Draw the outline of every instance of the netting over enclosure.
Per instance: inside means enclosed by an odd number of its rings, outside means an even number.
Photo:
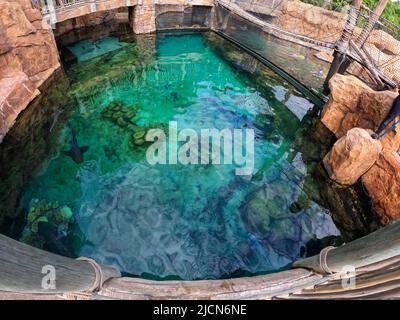
[[[235,36],[232,28],[233,20],[238,20],[241,15],[241,23],[250,24],[259,31],[259,35],[267,33],[281,39],[297,43],[317,51],[314,56],[329,63],[333,60],[332,53],[334,48],[341,36],[349,15],[350,5],[348,1],[338,2],[311,0],[304,2],[288,0],[216,0],[225,10],[225,19],[230,20],[226,16],[231,15],[231,21],[224,24],[232,30],[226,30],[221,23],[221,13],[218,19],[218,26],[223,32],[227,31],[231,36]],[[368,8],[363,6],[357,20],[357,24],[352,40],[356,42],[363,28],[378,20],[366,41],[361,45],[363,53],[368,57],[374,67],[396,83],[400,84],[399,70],[400,66],[400,27],[383,18],[375,17],[373,12]],[[357,62],[353,62],[347,72],[359,76],[365,81],[376,84],[369,71]],[[238,8],[246,12],[244,14],[239,12]],[[280,65],[284,69],[288,67],[284,65]],[[250,38],[245,44],[249,45]],[[256,46],[250,46],[253,50]],[[297,78],[297,74],[292,74]]]
[[[380,17],[363,46],[363,50],[368,57],[372,60],[375,66],[399,85],[400,83],[400,27],[381,17]],[[373,13],[368,7],[363,7],[361,10],[358,27],[365,27],[368,23],[368,19],[375,18]],[[360,65],[355,63],[349,71],[359,75],[370,77],[367,71],[359,66]]]

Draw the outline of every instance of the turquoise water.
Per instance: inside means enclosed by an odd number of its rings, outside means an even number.
[[[300,256],[309,240],[339,234],[327,210],[315,203],[303,189],[309,169],[294,145],[296,134],[302,126],[303,116],[314,106],[289,85],[267,70],[253,77],[239,67],[250,58],[232,47],[226,60],[217,50],[220,45],[227,45],[224,40],[208,34],[191,34],[125,39],[118,49],[118,38],[97,41],[98,56],[89,59],[86,53],[74,51],[79,60],[66,68],[72,83],[70,93],[74,100],[73,112],[68,122],[64,124],[55,151],[30,180],[24,190],[23,207],[31,214],[60,209],[66,218],[56,221],[51,217],[43,219],[59,225],[55,237],[72,251],[72,256],[89,256],[102,263],[114,265],[124,272],[145,277],[176,277],[186,279],[220,278],[235,274],[270,272],[284,268]],[[234,129],[251,128],[255,130],[255,169],[251,176],[235,176],[236,165],[150,165],[146,159],[147,144],[143,140],[143,133],[152,128],[167,128],[169,121],[176,121],[179,129],[190,128],[198,132],[202,129]],[[79,147],[87,146],[80,164],[64,153],[70,149],[72,129],[75,133]],[[47,240],[28,223],[21,240],[46,247]],[[107,53],[111,42],[115,50]],[[83,47],[77,43],[74,48]]]

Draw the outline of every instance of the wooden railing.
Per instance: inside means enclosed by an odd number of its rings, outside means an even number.
[[[364,237],[332,250],[323,258],[326,265],[333,274],[327,274],[326,268],[321,268],[321,256],[319,255],[295,262],[292,270],[261,276],[224,280],[184,281],[155,281],[133,278],[120,278],[120,272],[113,267],[95,264],[97,268],[87,261],[76,260],[47,252],[16,241],[0,234],[0,295],[5,292],[29,294],[51,294],[86,293],[93,298],[99,296],[123,299],[168,298],[197,299],[201,298],[258,299],[266,299],[276,297],[284,297],[290,294],[305,295],[311,298],[320,298],[323,292],[336,292],[336,297],[347,296],[355,298],[368,292],[375,295],[377,290],[388,295],[385,288],[397,289],[400,293],[400,256],[400,220],[390,225]],[[342,287],[340,278],[347,275],[342,271],[351,265],[359,276],[354,288]],[[54,286],[48,285],[53,272]],[[308,287],[315,287],[315,289],[304,289]],[[360,288],[370,288],[361,291]]]

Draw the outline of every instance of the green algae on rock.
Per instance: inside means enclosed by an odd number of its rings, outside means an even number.
[[[41,248],[46,244],[46,239],[39,232],[39,223],[46,223],[54,225],[58,231],[61,230],[67,231],[71,220],[74,217],[70,207],[61,205],[57,202],[48,202],[44,200],[32,199],[27,219],[27,224],[22,234],[21,241],[37,247]]]

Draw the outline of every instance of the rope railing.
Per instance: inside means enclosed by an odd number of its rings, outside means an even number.
[[[400,26],[397,25],[381,16],[375,16],[374,11],[364,5],[361,6],[361,10],[352,13],[350,1],[341,2],[339,5],[332,1],[328,2],[316,0],[300,0],[308,5],[302,6],[298,6],[297,16],[306,16],[311,6],[321,8],[316,10],[326,10],[332,13],[327,16],[338,21],[337,27],[332,27],[332,23],[329,19],[321,20],[319,24],[310,28],[305,19],[301,19],[293,20],[293,23],[279,18],[280,5],[282,1],[276,0],[253,0],[249,1],[241,0],[232,0],[229,2],[234,3],[245,10],[250,14],[259,19],[264,20],[274,27],[278,27],[283,29],[285,33],[290,33],[294,39],[300,36],[308,38],[310,43],[317,41],[329,44],[325,47],[336,47],[342,43],[348,43],[348,41],[341,41],[344,36],[353,40],[356,45],[363,49],[362,55],[366,55],[371,62],[370,67],[377,69],[394,83],[400,84]],[[369,76],[369,72],[361,65],[355,61],[348,70],[348,72],[359,77],[368,82]],[[346,28],[351,18],[356,26],[356,32],[349,32],[346,36]],[[264,6],[263,14],[258,14],[260,6]],[[344,53],[348,48],[341,48]],[[277,17],[273,16],[270,12],[274,12]],[[292,2],[289,0],[285,4]],[[371,84],[376,83],[373,80]]]

